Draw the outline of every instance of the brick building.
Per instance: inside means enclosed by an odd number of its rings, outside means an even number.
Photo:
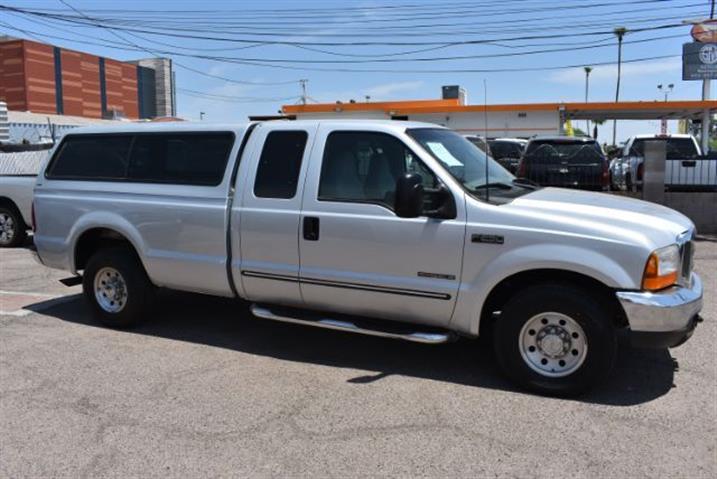
[[[24,39],[0,38],[0,99],[7,103],[8,110],[67,115],[90,118],[112,118],[125,117],[129,119],[150,118],[161,116],[175,116],[173,88],[175,82],[156,82],[157,76],[173,78],[170,59],[155,59],[154,63],[123,62]],[[169,105],[165,99],[169,96],[172,100]],[[156,68],[162,69],[159,76]]]

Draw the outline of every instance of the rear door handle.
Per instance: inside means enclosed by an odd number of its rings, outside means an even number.
[[[318,217],[314,217],[306,216],[303,220],[303,238],[308,241],[318,241],[319,237],[319,226],[320,222]]]

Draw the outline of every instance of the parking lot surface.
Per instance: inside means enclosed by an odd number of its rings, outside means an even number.
[[[667,477],[717,477],[717,241],[699,241],[695,265],[705,284],[705,321],[686,345],[670,351],[622,348],[617,368],[608,382],[587,396],[569,400],[540,397],[516,391],[499,374],[487,343],[466,341],[440,346],[428,346],[264,321],[251,317],[246,303],[175,292],[163,292],[151,320],[133,331],[115,331],[95,325],[77,287],[67,288],[55,281],[67,275],[35,264],[28,249],[0,250],[0,477],[247,476],[396,476]]]

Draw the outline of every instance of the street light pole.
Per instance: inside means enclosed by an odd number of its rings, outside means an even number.
[[[658,84],[657,87],[660,92],[664,91],[664,101],[667,102],[669,93],[671,93],[674,88],[674,84],[668,84],[666,87],[662,84]],[[667,121],[664,117],[661,121],[661,134],[666,136],[667,132]]]
[[[619,100],[619,96],[621,73],[622,44],[624,35],[628,30],[624,27],[615,28],[613,33],[617,36],[618,40],[618,52],[617,75],[617,79],[615,100],[616,104]],[[615,118],[613,121],[613,131],[612,144],[616,146],[616,127],[617,121]]]
[[[588,101],[589,89],[589,76],[593,68],[589,66],[585,66],[584,69],[586,75],[585,80],[585,103],[589,102]],[[586,118],[586,133],[590,136],[591,136],[590,131],[590,120]]]

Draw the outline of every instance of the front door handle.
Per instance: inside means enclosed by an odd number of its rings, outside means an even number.
[[[314,217],[306,216],[303,220],[303,238],[308,241],[318,241],[319,237],[319,226],[320,222],[318,217]]]

